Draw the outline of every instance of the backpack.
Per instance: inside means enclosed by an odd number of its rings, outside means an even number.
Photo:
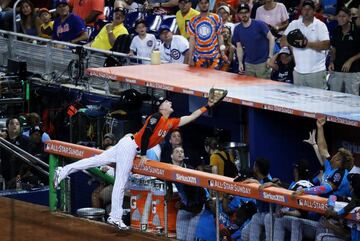
[[[224,152],[226,153],[226,158],[220,153],[218,153],[218,152],[214,154],[216,154],[223,160],[224,164],[224,176],[231,177],[233,178],[237,176],[238,172],[237,168],[233,162],[231,161],[230,156],[228,152]]]
[[[122,34],[117,37],[113,46],[110,50],[111,51],[128,54],[130,50],[130,45],[132,40],[132,36],[128,34]],[[110,56],[105,60],[104,67],[121,66],[126,64],[126,58],[122,57],[112,56]]]

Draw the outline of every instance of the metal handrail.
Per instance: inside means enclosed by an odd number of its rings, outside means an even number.
[[[47,171],[46,171],[37,165],[33,161],[28,159],[24,156],[4,143],[3,144],[3,140],[5,139],[1,138],[0,139],[2,139],[0,142],[0,147],[5,149],[6,150],[10,152],[14,155],[19,158],[26,163],[34,168],[41,173],[47,176],[49,176],[49,172]],[[36,158],[31,155],[32,154],[26,153],[31,156],[35,159]],[[9,143],[13,146],[16,146],[11,143]]]
[[[80,45],[67,42],[60,41],[43,38],[36,36],[29,35],[21,33],[14,32],[2,30],[0,30],[0,33],[8,35],[13,35],[13,36],[25,38],[38,41],[45,43],[50,43],[55,44],[62,45],[73,48],[79,47],[83,47],[84,49],[89,50],[93,52],[99,53],[116,56],[119,57],[124,57],[132,59],[139,60],[151,61],[151,59],[150,58],[135,56],[130,56],[127,54],[122,53],[114,51],[103,50],[89,47],[90,46],[84,45]],[[168,63],[168,61],[160,61],[163,63]]]
[[[15,150],[15,151],[29,159],[30,161],[34,163],[38,163],[42,165],[43,167],[48,168],[49,168],[49,166],[48,164],[44,162],[40,159],[34,156],[27,152],[15,145],[5,139],[1,137],[0,138],[0,143],[2,143],[9,147],[13,150]]]
[[[17,5],[23,0],[18,0],[14,3],[13,10],[13,30],[15,34],[17,32],[16,19],[16,11]]]

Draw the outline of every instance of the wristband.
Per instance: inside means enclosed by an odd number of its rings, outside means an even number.
[[[207,105],[200,108],[201,113],[205,113],[206,112],[211,108]]]

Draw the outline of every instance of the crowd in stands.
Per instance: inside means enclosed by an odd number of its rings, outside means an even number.
[[[359,95],[360,77],[360,39],[359,28],[360,24],[358,0],[303,0],[293,1],[255,0],[225,1],[203,0],[136,1],[130,0],[102,1],[90,0],[71,0],[37,1],[25,0],[20,2],[18,9],[20,20],[17,25],[17,31],[30,35],[79,44],[87,44],[96,49],[117,51],[122,44],[131,46],[122,47],[128,55],[150,58],[152,50],[160,50],[162,60],[172,63],[182,63],[200,67],[211,68],[299,85],[342,92]],[[11,30],[13,0],[1,0],[0,28]],[[304,36],[303,40],[296,40],[294,44],[287,41],[288,34],[298,28]],[[130,40],[120,39],[115,47],[115,41],[123,35],[129,35]],[[143,59],[143,65],[151,62]]]

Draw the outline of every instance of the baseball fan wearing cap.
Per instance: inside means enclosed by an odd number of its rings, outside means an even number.
[[[167,61],[171,63],[188,63],[189,54],[188,52],[189,48],[189,44],[187,39],[184,37],[180,35],[173,35],[173,34],[170,29],[167,25],[161,25],[158,32],[162,43],[160,46],[161,60]]]
[[[178,25],[180,33],[183,36],[187,39],[189,39],[190,36],[188,32],[187,33],[188,24],[191,18],[200,14],[199,11],[196,10],[192,8],[192,2],[189,0],[179,0],[178,5],[179,9],[176,14],[176,21]]]
[[[120,229],[129,229],[122,221],[123,210],[122,208],[124,193],[124,188],[133,165],[133,161],[138,153],[141,158],[140,165],[144,165],[147,161],[146,155],[146,151],[163,141],[168,132],[172,130],[185,125],[195,120],[219,102],[213,102],[210,96],[207,105],[200,108],[189,115],[178,118],[171,118],[170,116],[174,111],[171,101],[164,99],[158,99],[155,104],[158,106],[158,112],[151,115],[147,118],[144,125],[137,133],[125,135],[115,146],[105,151],[99,155],[83,159],[74,163],[56,169],[54,177],[54,186],[57,187],[62,180],[72,173],[94,167],[106,165],[110,163],[116,163],[116,176],[112,196],[112,201],[111,212],[107,222],[115,226]]]
[[[359,95],[360,83],[360,29],[355,23],[351,21],[351,12],[347,7],[342,7],[337,14],[337,18],[338,26],[333,31],[331,41],[332,48],[331,49],[331,62],[329,66],[330,75],[329,82],[330,90],[348,93],[356,95]]]
[[[53,29],[54,21],[51,21],[51,15],[48,9],[46,8],[41,8],[38,13],[42,23],[40,27],[40,32],[39,36],[44,38],[51,39],[53,31]]]
[[[106,24],[101,30],[95,38],[93,42],[91,43],[91,47],[106,50],[110,50],[113,46],[117,38],[121,35],[128,34],[128,32],[123,23],[125,19],[126,11],[122,8],[115,8],[113,12],[113,19],[112,23]]]
[[[80,17],[70,13],[70,9],[67,0],[58,0],[56,3],[56,11],[59,16],[54,22],[54,26],[53,30],[52,39],[60,41],[75,43],[75,44],[88,39],[88,35],[86,31],[85,32],[86,27],[83,20]]]
[[[283,47],[280,51],[271,58],[269,62],[269,65],[272,69],[271,79],[277,81],[289,83],[293,83],[293,72],[295,64],[294,61],[291,51],[288,47]]]
[[[241,19],[241,23],[234,28],[233,41],[236,45],[236,49],[239,63],[239,74],[244,74],[255,77],[267,79],[270,77],[269,62],[273,55],[273,50],[275,42],[273,36],[269,30],[268,26],[264,22],[253,19],[250,18],[250,8],[248,4],[242,2],[238,9],[238,13]]]
[[[302,15],[298,19],[291,22],[285,31],[281,39],[281,46],[291,46],[294,57],[296,63],[293,74],[294,78],[294,84],[297,85],[313,87],[314,88],[327,89],[326,78],[326,64],[327,51],[330,46],[330,42],[329,33],[326,25],[314,16],[315,12],[315,3],[311,0],[305,0],[302,5],[301,10]]]

